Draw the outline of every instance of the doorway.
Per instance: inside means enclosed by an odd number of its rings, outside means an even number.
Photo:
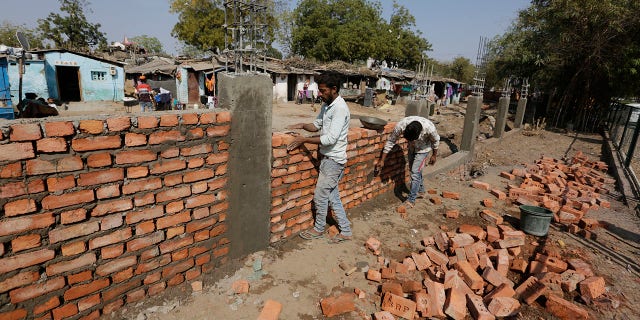
[[[298,76],[294,74],[290,74],[288,75],[287,86],[288,90],[287,95],[287,101],[295,101],[297,97],[297,90]]]
[[[199,84],[198,75],[197,73],[190,70],[189,69],[188,76],[187,84],[188,86],[188,102],[189,104],[200,103]]]
[[[82,101],[80,86],[79,71],[79,67],[67,66],[56,66],[57,81],[59,94],[59,99],[62,101]]]

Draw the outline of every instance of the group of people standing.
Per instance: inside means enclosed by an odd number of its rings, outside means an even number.
[[[300,123],[289,126],[288,129],[303,129],[309,132],[320,132],[318,136],[308,137],[298,136],[287,146],[287,150],[293,150],[306,143],[319,145],[320,165],[318,171],[318,176],[313,199],[316,210],[316,214],[313,228],[300,233],[300,237],[307,240],[325,238],[328,210],[331,206],[335,216],[340,233],[328,240],[332,243],[338,243],[352,239],[353,235],[351,224],[340,198],[338,187],[339,182],[343,176],[347,160],[348,132],[350,117],[350,112],[345,100],[339,95],[340,85],[339,79],[331,75],[322,75],[315,78],[318,85],[318,96],[323,102],[319,113],[313,123]],[[375,167],[376,171],[381,171],[387,160],[387,156],[400,137],[404,137],[408,142],[409,146],[408,150],[409,164],[411,172],[411,185],[409,194],[404,204],[411,208],[415,206],[416,199],[425,192],[422,171],[427,162],[435,165],[440,138],[434,124],[428,119],[417,116],[411,116],[403,119],[398,122],[389,136],[380,158]]]

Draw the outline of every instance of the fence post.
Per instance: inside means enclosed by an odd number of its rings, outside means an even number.
[[[638,135],[640,134],[640,129],[639,122],[636,122],[633,134],[627,154],[625,160],[625,167],[629,167],[635,151],[636,144],[638,139]]]

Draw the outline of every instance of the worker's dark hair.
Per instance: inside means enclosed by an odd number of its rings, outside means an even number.
[[[422,130],[422,126],[420,122],[418,121],[412,121],[412,122],[408,124],[403,133],[403,136],[406,140],[411,141],[417,140]]]
[[[322,74],[316,77],[315,76],[314,81],[318,83],[318,85],[323,84],[330,88],[335,87],[337,92],[339,93],[340,87],[340,81],[338,77],[332,74]]]

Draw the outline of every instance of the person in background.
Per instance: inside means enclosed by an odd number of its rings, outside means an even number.
[[[432,165],[436,163],[438,146],[439,146],[440,137],[433,122],[423,117],[417,116],[410,116],[402,119],[398,122],[389,136],[385,145],[383,151],[380,161],[376,164],[375,171],[380,172],[384,166],[387,156],[400,137],[404,137],[408,142],[408,154],[411,180],[410,187],[410,192],[404,204],[411,209],[415,206],[415,202],[418,196],[424,196],[425,192],[422,173],[425,164],[430,152],[431,154],[428,163]]]
[[[152,90],[150,86],[146,82],[146,78],[143,74],[139,78],[139,83],[135,91],[138,100],[141,108],[141,112],[149,111],[153,111],[153,107]]]
[[[305,230],[299,234],[303,239],[310,240],[324,237],[329,204],[335,215],[340,233],[330,240],[331,244],[350,240],[352,236],[351,224],[341,201],[338,188],[338,184],[344,173],[347,156],[347,139],[350,117],[350,111],[344,99],[339,95],[340,85],[338,78],[330,75],[321,75],[316,80],[318,84],[319,96],[323,102],[320,112],[313,123],[299,123],[288,127],[288,129],[303,129],[310,132],[320,132],[320,136],[310,137],[297,136],[287,147],[289,151],[297,148],[305,143],[318,144],[321,159],[318,171],[318,177],[314,194],[314,201],[316,212],[314,227],[310,230]]]

